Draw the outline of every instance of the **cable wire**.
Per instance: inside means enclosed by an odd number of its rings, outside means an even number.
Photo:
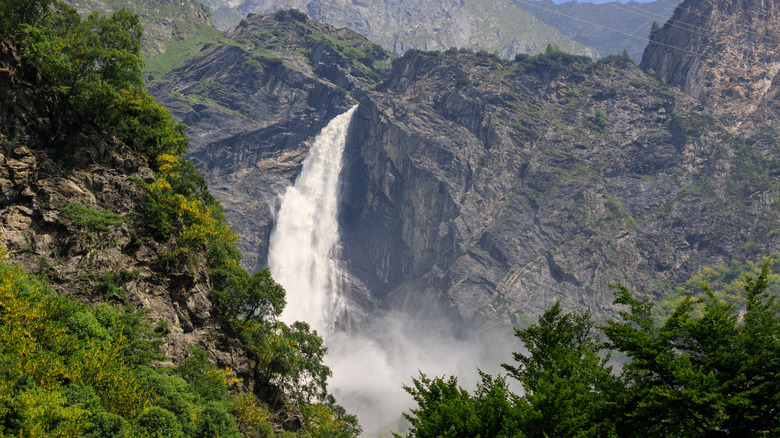
[[[698,52],[685,48],[675,46],[657,41],[652,40],[646,37],[643,37],[636,35],[617,29],[577,17],[558,11],[553,10],[540,5],[531,0],[516,0],[521,1],[525,4],[531,6],[544,10],[548,12],[564,16],[571,19],[579,21],[608,30],[634,38],[639,39],[648,43],[662,46],[688,53],[697,56],[702,56],[702,54]]]

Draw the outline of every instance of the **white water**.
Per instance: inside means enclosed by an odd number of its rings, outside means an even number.
[[[346,137],[355,107],[331,121],[316,138],[297,180],[282,196],[275,227],[270,236],[269,261],[273,278],[287,290],[287,305],[281,317],[284,322],[305,321],[322,335],[329,350],[324,362],[334,372],[328,388],[349,413],[356,414],[367,436],[375,436],[383,426],[397,419],[413,405],[413,400],[402,388],[422,371],[431,376],[458,375],[463,386],[472,389],[477,383],[477,367],[488,372],[496,372],[499,364],[509,359],[501,347],[508,344],[497,335],[463,340],[454,339],[448,324],[434,317],[422,322],[413,321],[402,315],[385,315],[363,329],[361,333],[335,332],[335,322],[347,313],[347,301],[344,296],[347,286],[340,251],[337,219],[339,179]]]
[[[333,332],[335,320],[346,311],[346,301],[340,293],[345,284],[340,253],[338,226],[337,222],[339,177],[348,129],[357,105],[332,120],[316,137],[294,186],[289,187],[283,195],[269,243],[269,263],[272,275],[286,290],[287,304],[281,316],[283,322],[306,321],[323,336]]]

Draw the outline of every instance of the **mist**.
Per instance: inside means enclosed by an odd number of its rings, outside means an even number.
[[[356,414],[364,432],[362,436],[367,437],[377,436],[380,431],[386,431],[392,422],[396,427],[392,431],[398,433],[397,424],[403,413],[416,406],[411,396],[403,390],[403,385],[411,385],[413,379],[422,373],[429,377],[456,376],[460,386],[472,392],[480,378],[478,370],[495,375],[501,371],[500,363],[512,363],[512,351],[519,351],[520,343],[513,336],[511,330],[486,329],[472,333],[463,338],[455,338],[453,325],[442,318],[415,320],[403,314],[394,312],[383,315],[357,333],[336,332],[327,336],[326,343],[329,349],[325,362],[333,372],[328,389],[349,414]]]

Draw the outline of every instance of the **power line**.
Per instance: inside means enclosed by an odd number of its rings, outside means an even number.
[[[524,4],[544,10],[548,12],[564,16],[568,18],[586,23],[595,26],[644,41],[650,44],[654,44],[685,52],[697,56],[701,56],[701,53],[684,48],[678,47],[672,45],[649,39],[649,38],[636,35],[617,29],[567,14],[562,12],[553,10],[534,3],[532,0],[525,0]]]
[[[602,4],[607,4],[621,10],[655,20],[656,19],[666,20],[668,18],[666,25],[704,36],[713,36],[714,34],[710,30],[677,20],[672,19],[659,14],[645,11],[635,6],[621,3],[612,0],[611,2]]]
[[[768,39],[773,42],[780,44],[780,39],[779,39],[764,35],[752,30],[749,26],[741,25],[737,23],[736,25],[746,32],[765,39]],[[686,9],[687,12],[705,18],[709,18],[704,14],[688,7]],[[672,5],[679,8],[679,3],[675,3],[664,0],[655,0],[667,4]],[[670,19],[670,21],[675,21],[680,22],[679,20]]]

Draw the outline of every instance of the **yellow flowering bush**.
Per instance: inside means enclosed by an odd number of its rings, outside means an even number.
[[[238,238],[223,220],[219,206],[208,193],[203,182],[201,187],[200,175],[194,178],[180,157],[170,154],[161,154],[157,160],[158,175],[155,181],[147,186],[150,196],[147,209],[152,218],[153,226],[161,237],[166,238],[172,235],[176,237],[178,246],[173,255],[188,254],[207,251],[211,245],[221,243],[234,243]]]

